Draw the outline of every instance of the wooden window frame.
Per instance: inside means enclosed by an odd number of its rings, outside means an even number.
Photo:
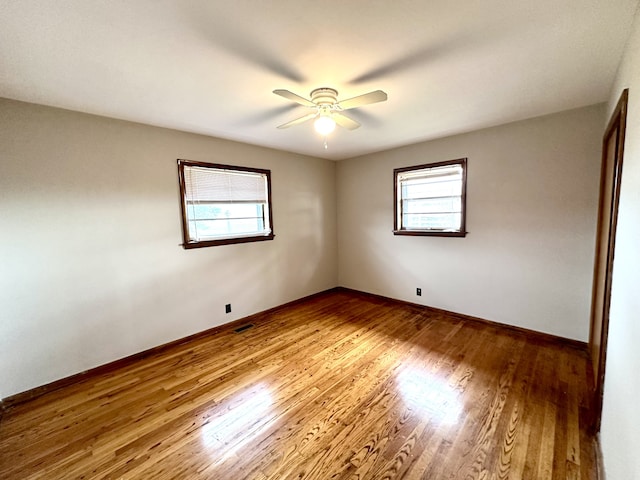
[[[245,243],[272,240],[275,238],[272,214],[271,181],[271,170],[223,164],[178,159],[178,170],[182,226],[182,246],[186,249],[198,248],[223,245]],[[208,240],[194,241],[189,238],[186,197],[184,166],[191,167],[198,167],[263,174],[266,176],[267,186],[267,191],[268,219],[271,232],[265,235],[254,235]]]
[[[458,237],[465,237],[467,233],[466,228],[466,188],[467,166],[467,158],[460,158],[451,160],[413,166],[394,169],[393,185],[394,197],[394,227],[393,231],[394,235],[421,236]],[[411,171],[424,170],[451,165],[460,165],[462,169],[461,209],[461,222],[459,231],[447,231],[434,229],[424,230],[413,229],[408,230],[401,227],[399,217],[398,178],[398,174]]]

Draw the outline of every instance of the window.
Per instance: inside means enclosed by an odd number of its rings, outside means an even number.
[[[270,240],[274,238],[270,196],[270,171],[266,170],[182,160],[178,160],[179,181],[180,185],[183,236],[183,248],[192,248],[226,244]]]
[[[457,236],[462,237],[466,236],[465,223],[466,176],[466,168],[467,158],[397,169],[394,170],[394,235],[405,235]]]

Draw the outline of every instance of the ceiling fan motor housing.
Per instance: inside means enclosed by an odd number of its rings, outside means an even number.
[[[337,90],[329,88],[319,88],[313,90],[310,95],[311,97],[311,101],[317,105],[321,106],[326,105],[332,105],[337,103],[337,97],[338,93]]]

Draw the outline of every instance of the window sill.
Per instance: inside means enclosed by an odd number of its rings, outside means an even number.
[[[458,231],[454,232],[450,231],[421,230],[393,230],[394,235],[419,236],[429,236],[452,237],[465,237],[468,232],[462,231]]]
[[[195,242],[183,243],[182,245],[184,249],[189,249],[223,245],[233,244],[254,242],[272,240],[276,237],[273,233],[268,235],[265,235],[246,237],[229,238],[216,240],[210,240]]]

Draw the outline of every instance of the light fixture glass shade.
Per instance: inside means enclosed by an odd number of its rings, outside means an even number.
[[[336,124],[334,120],[329,116],[325,115],[321,115],[315,120],[314,125],[315,130],[321,135],[325,136],[332,132],[335,128]]]

